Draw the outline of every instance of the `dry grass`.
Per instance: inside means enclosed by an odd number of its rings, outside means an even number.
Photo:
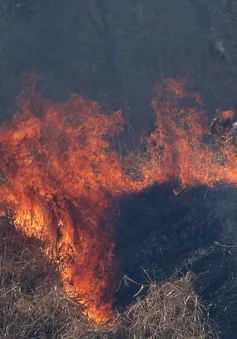
[[[134,304],[130,306],[122,318],[121,328],[123,329],[124,337],[134,339],[141,339],[145,338],[154,339],[205,339],[218,338],[218,334],[210,325],[206,310],[200,303],[196,294],[193,288],[192,277],[189,273],[187,276],[168,282],[161,286],[151,283],[149,291],[146,297],[138,299]]]
[[[0,219],[0,235],[1,239],[0,248],[0,338],[15,339],[123,339],[164,339],[191,339],[218,338],[212,331],[205,313],[205,309],[201,306],[193,289],[193,285],[190,276],[168,282],[162,286],[151,283],[147,296],[140,298],[116,319],[117,328],[107,329],[94,325],[82,316],[80,305],[67,297],[64,292],[60,283],[60,278],[55,267],[47,260],[39,249],[41,244],[33,239],[28,239],[18,232],[4,219]]]
[[[83,338],[87,339],[100,338],[106,338],[106,332],[90,324],[86,318],[81,315],[81,309],[80,305],[67,297],[64,292],[60,283],[60,278],[55,268],[43,255],[39,249],[40,245],[36,240],[24,238],[21,234],[17,232],[5,221],[1,219],[0,228],[0,234],[1,238],[0,249],[0,338],[15,339],[37,339],[61,338],[66,339]]]

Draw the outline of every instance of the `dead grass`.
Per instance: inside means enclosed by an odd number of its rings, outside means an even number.
[[[192,274],[187,274],[187,276],[168,282],[161,286],[151,283],[148,294],[145,298],[140,298],[132,305],[128,309],[122,317],[121,327],[123,330],[124,337],[134,339],[141,339],[145,338],[154,339],[205,339],[218,338],[218,333],[210,326],[210,322],[207,316],[207,311],[199,302],[198,297],[193,288],[192,278]]]
[[[140,298],[116,319],[117,327],[105,329],[104,327],[96,326],[87,320],[82,314],[82,307],[66,296],[60,283],[60,277],[55,267],[47,260],[39,249],[41,245],[36,239],[28,239],[18,232],[4,219],[0,219],[0,338],[15,339],[127,339],[201,339],[219,338],[211,329],[204,307],[200,304],[194,291],[192,281],[189,275],[180,279],[168,282],[162,286],[151,283],[148,294],[144,297]]]
[[[47,339],[55,338],[68,339],[81,338],[85,339],[102,338],[106,338],[106,331],[96,328],[81,314],[81,306],[66,296],[60,283],[60,278],[55,267],[47,260],[39,249],[41,244],[37,241],[33,239],[28,239],[18,232],[15,231],[6,221],[2,219],[0,225],[0,234],[1,238],[0,249],[0,338],[15,339],[37,339]]]

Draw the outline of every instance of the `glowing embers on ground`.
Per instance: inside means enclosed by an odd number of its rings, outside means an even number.
[[[117,200],[120,195],[142,190],[156,182],[173,181],[182,187],[201,184],[213,185],[219,182],[237,184],[236,159],[236,151],[234,145],[227,141],[229,137],[228,131],[218,131],[222,136],[221,143],[218,135],[214,148],[210,143],[212,138],[208,129],[208,124],[202,104],[198,95],[186,93],[184,84],[177,80],[171,79],[155,86],[152,104],[156,118],[155,131],[146,139],[148,155],[143,162],[136,164],[142,180],[137,181],[126,175],[116,153],[112,151],[109,140],[123,129],[123,120],[121,110],[111,115],[102,113],[100,106],[96,103],[75,95],[69,103],[55,103],[42,99],[32,91],[23,93],[18,100],[21,113],[17,113],[12,120],[0,127],[0,206],[2,211],[12,210],[15,214],[15,225],[29,236],[40,238],[45,244],[45,252],[58,263],[65,289],[72,297],[80,297],[80,302],[85,305],[85,311],[95,322],[104,322],[112,317],[113,292],[116,282],[115,276],[116,270],[113,264],[114,234],[114,219],[118,214]],[[223,113],[222,119],[227,119]]]

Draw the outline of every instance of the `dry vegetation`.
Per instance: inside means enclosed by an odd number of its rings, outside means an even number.
[[[28,239],[18,232],[5,220],[1,218],[0,231],[1,236],[0,267],[0,338],[15,339],[54,339],[58,338],[63,339],[104,339],[118,339],[127,338],[146,339],[165,338],[188,339],[217,338],[209,325],[205,309],[201,306],[193,289],[192,281],[189,275],[180,279],[168,282],[161,287],[151,283],[147,296],[139,298],[134,304],[130,306],[124,314],[118,316],[116,323],[120,325],[114,330],[101,328],[90,323],[86,318],[81,315],[81,307],[75,302],[67,298],[60,284],[60,279],[55,267],[45,258],[39,249],[41,244],[33,239]]]
[[[201,305],[193,288],[192,279],[192,275],[189,273],[184,277],[167,282],[161,286],[151,283],[149,291],[146,297],[138,299],[125,313],[122,318],[122,325],[124,332],[126,338],[131,338],[141,339],[146,338],[153,339],[157,338],[162,339],[185,339],[218,338],[217,332],[212,329],[206,316],[206,309]]]
[[[71,338],[97,338],[97,331],[81,314],[81,309],[79,305],[66,297],[60,284],[60,280],[57,272],[55,268],[43,255],[39,249],[39,243],[33,239],[27,239],[17,232],[2,219],[0,231],[1,236],[0,269],[0,338],[15,339],[28,338],[32,339]]]

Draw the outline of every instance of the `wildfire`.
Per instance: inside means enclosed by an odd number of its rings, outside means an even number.
[[[214,138],[211,134],[208,124],[207,114],[204,109],[199,95],[185,92],[185,83],[175,79],[169,79],[155,86],[153,94],[152,107],[156,117],[155,130],[147,139],[147,146],[151,159],[143,168],[144,177],[155,182],[173,181],[179,184],[180,188],[190,186],[201,184],[212,186],[218,183],[237,184],[237,159],[236,155],[237,149],[233,143],[228,131],[224,127],[218,129],[218,133]],[[231,111],[219,112],[218,120],[222,123],[228,119],[233,120],[235,114]]]
[[[98,103],[76,96],[68,103],[56,103],[43,99],[33,91],[23,93],[18,100],[19,111],[10,122],[4,124],[0,129],[0,206],[2,211],[13,211],[15,216],[15,226],[23,231],[29,236],[37,237],[45,243],[45,251],[50,258],[58,263],[65,289],[71,296],[78,298],[85,307],[85,313],[96,322],[104,322],[112,317],[112,304],[116,270],[113,264],[114,233],[114,219],[118,214],[118,196],[141,190],[155,182],[174,181],[182,187],[201,184],[214,185],[220,181],[237,185],[236,156],[236,147],[230,143],[214,141],[207,126],[208,122],[199,96],[195,94],[188,94],[183,83],[177,80],[171,79],[155,86],[152,104],[156,117],[155,131],[146,139],[148,156],[138,169],[143,176],[142,181],[135,181],[125,173],[116,153],[112,149],[110,140],[123,129],[123,120],[121,110],[109,115],[103,113]],[[224,112],[221,119],[233,118],[233,112]]]
[[[115,153],[110,150],[109,139],[122,130],[123,119],[120,110],[109,116],[102,113],[99,104],[84,99],[75,95],[69,103],[54,103],[42,99],[32,92],[21,95],[18,104],[21,113],[17,113],[11,121],[0,128],[0,169],[2,175],[0,197],[2,210],[11,210],[15,212],[15,225],[29,236],[33,236],[42,239],[46,244],[45,250],[52,259],[58,262],[65,288],[70,295],[80,297],[81,303],[85,305],[85,312],[98,323],[108,320],[112,314],[113,270],[112,261],[114,244],[113,239],[113,219],[117,212],[117,203],[116,196],[134,190],[137,185],[124,175],[120,164]]]

